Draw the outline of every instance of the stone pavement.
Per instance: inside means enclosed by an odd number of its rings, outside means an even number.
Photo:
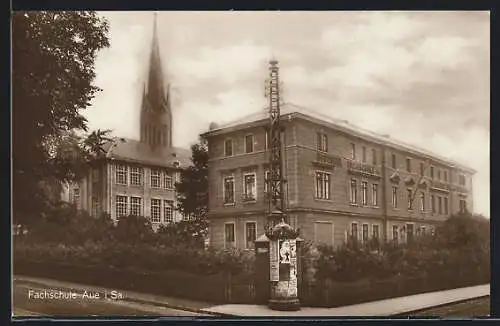
[[[341,307],[331,308],[322,308],[302,307],[300,311],[291,312],[270,310],[267,306],[236,304],[221,305],[203,309],[202,311],[227,315],[253,317],[310,317],[355,316],[359,317],[366,316],[374,317],[379,316],[393,316],[406,314],[416,311],[438,306],[490,295],[490,284],[482,285],[420,294],[377,301]]]
[[[302,307],[300,311],[292,312],[273,311],[264,305],[233,304],[219,305],[215,306],[209,303],[177,298],[128,291],[124,291],[126,301],[176,309],[205,314],[220,316],[275,317],[298,317],[357,316],[394,316],[438,306],[490,295],[490,284],[455,289],[414,295],[334,308],[322,308]],[[27,284],[48,289],[77,289],[98,292],[110,292],[110,289],[48,279],[15,275],[14,280]]]

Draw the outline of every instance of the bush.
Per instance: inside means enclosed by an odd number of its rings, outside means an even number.
[[[330,280],[328,281],[352,282],[364,279],[381,279],[395,276],[416,277],[437,277],[437,275],[450,275],[458,277],[462,274],[464,279],[473,275],[485,275],[490,268],[489,257],[489,220],[483,217],[466,214],[451,217],[438,227],[433,235],[425,235],[416,237],[411,243],[403,244],[388,243],[383,245],[376,243],[369,243],[362,245],[355,241],[348,241],[340,247],[318,246],[318,256],[315,260],[316,278],[320,281]]]
[[[206,235],[204,231],[207,227],[207,223],[205,219],[200,219],[194,218],[187,220],[182,220],[178,222],[160,226],[157,232],[157,240],[159,244],[170,246],[182,245],[189,247],[203,249],[205,245],[205,237]]]
[[[112,237],[113,224],[109,216],[104,214],[98,218],[92,218],[87,212],[79,210],[73,205],[65,203],[59,203],[51,209],[50,213],[45,217],[40,219],[30,227],[29,232],[27,236],[34,241],[39,242],[75,244],[82,244],[86,241],[96,241],[108,239]]]
[[[113,230],[113,235],[114,239],[120,242],[133,245],[145,243],[151,243],[155,242],[155,234],[152,227],[150,220],[146,218],[141,216],[130,215],[126,216],[119,217],[116,227]]]
[[[237,275],[252,275],[254,262],[253,252],[249,252],[237,250],[199,250],[182,246],[171,247],[163,246],[157,246],[146,243],[125,243],[112,240],[104,241],[86,241],[82,244],[44,243],[33,242],[28,238],[18,238],[14,244],[14,260],[40,261],[70,264],[78,266],[94,266],[111,267],[146,272],[173,270],[178,270],[200,275],[226,274]]]

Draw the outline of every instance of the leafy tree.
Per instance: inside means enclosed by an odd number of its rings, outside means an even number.
[[[80,110],[86,108],[99,89],[92,84],[95,76],[94,65],[97,52],[101,49],[109,46],[107,22],[101,18],[94,12],[66,12],[15,12],[12,16],[12,58],[13,108],[12,131],[13,161],[13,205],[14,219],[19,223],[25,223],[47,209],[48,199],[42,183],[54,183],[54,179],[59,180],[66,170],[51,155],[58,140],[74,130],[87,131],[87,122]]]
[[[187,237],[192,237],[198,239],[201,237],[206,237],[208,229],[207,217],[208,205],[208,152],[207,145],[203,142],[191,146],[192,154],[192,159],[193,165],[188,167],[181,172],[181,180],[175,185],[177,193],[177,198],[178,202],[177,209],[180,213],[187,217],[187,221],[180,222],[176,227],[172,226],[167,233],[185,233]]]
[[[477,215],[466,212],[452,216],[437,228],[435,240],[437,241],[437,245],[448,248],[477,248],[490,245],[490,224],[489,219],[481,215]]]

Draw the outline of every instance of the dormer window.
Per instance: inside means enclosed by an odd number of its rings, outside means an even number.
[[[232,139],[226,139],[224,143],[224,155],[227,156],[232,156],[233,154],[233,144]]]

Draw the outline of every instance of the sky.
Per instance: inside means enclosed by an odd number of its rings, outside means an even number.
[[[333,117],[347,120],[353,124],[423,148],[467,165],[477,170],[473,180],[474,212],[490,216],[489,158],[490,54],[490,12],[292,12],[263,11],[259,12],[161,12],[157,14],[158,34],[165,77],[171,85],[174,123],[173,140],[175,146],[187,147],[197,141],[199,134],[208,130],[210,122],[224,123],[260,110],[266,105],[265,80],[268,75],[268,61],[272,58],[279,60],[284,100]],[[101,51],[96,60],[96,85],[103,89],[84,113],[91,129],[112,129],[116,136],[138,138],[140,103],[149,57],[155,12],[101,12],[110,24],[110,47]]]

